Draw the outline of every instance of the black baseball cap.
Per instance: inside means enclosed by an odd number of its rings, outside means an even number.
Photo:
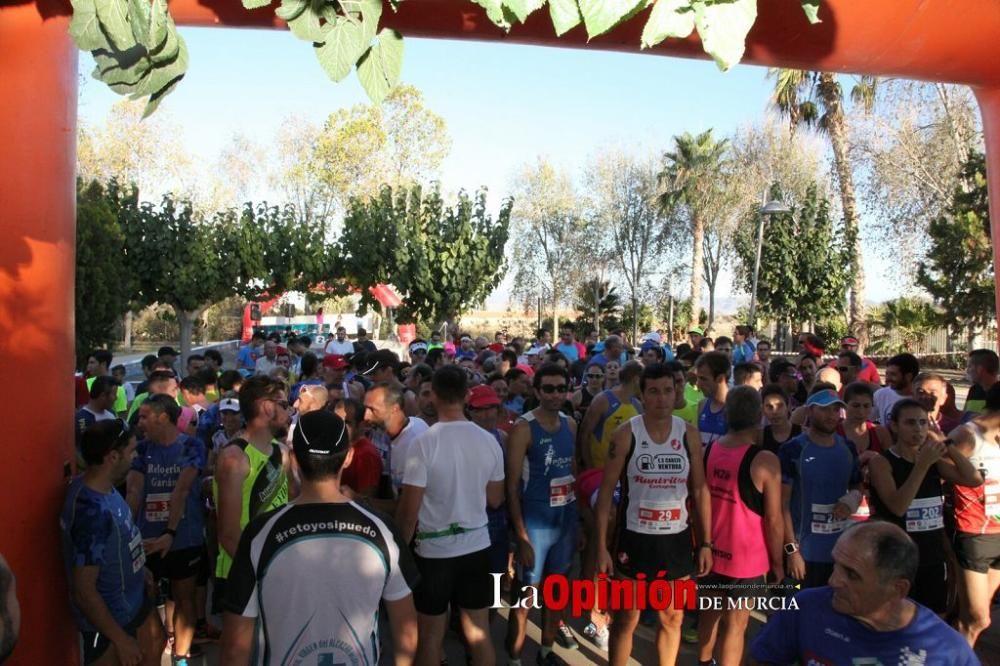
[[[400,362],[398,356],[392,351],[388,349],[381,349],[366,355],[363,364],[364,369],[361,374],[368,375],[380,368],[390,367],[394,372],[398,370]]]
[[[318,410],[301,415],[293,433],[293,446],[296,456],[306,456],[313,455],[332,456],[342,452],[350,447],[350,439],[344,421],[338,416],[332,412],[324,410]]]

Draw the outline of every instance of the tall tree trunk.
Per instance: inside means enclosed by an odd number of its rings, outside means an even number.
[[[173,306],[179,325],[179,330],[180,338],[179,343],[181,355],[180,362],[180,369],[186,368],[187,360],[192,351],[192,341],[195,322],[199,320],[206,309],[202,307],[192,311],[186,311],[181,309],[177,306]]]
[[[852,170],[848,156],[847,133],[847,124],[841,100],[842,92],[832,73],[823,72],[820,79],[819,91],[823,99],[828,121],[826,129],[830,139],[841,197],[845,232],[850,242],[852,282],[849,303],[849,327],[852,334],[860,340],[862,350],[867,343],[865,325],[865,285],[864,266]]]
[[[704,222],[700,215],[696,214],[693,218],[693,251],[691,277],[691,316],[692,320],[687,326],[692,327],[697,326],[700,320],[701,308],[700,304],[702,285],[702,274],[703,256]]]
[[[123,347],[127,349],[131,349],[132,345],[133,325],[134,313],[130,310],[125,313],[123,320]]]
[[[633,317],[632,337],[631,344],[635,345],[638,338],[638,299],[633,289],[631,301],[632,301],[632,319]]]

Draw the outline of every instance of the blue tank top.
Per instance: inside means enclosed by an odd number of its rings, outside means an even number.
[[[522,469],[521,484],[521,500],[525,523],[532,526],[552,523],[558,525],[564,511],[571,506],[575,509],[573,462],[575,447],[574,438],[568,424],[568,417],[560,413],[560,428],[554,433],[550,433],[539,424],[533,413],[529,412],[522,418],[529,423],[531,434],[531,444],[527,450]]]
[[[728,432],[728,426],[724,408],[716,412],[711,411],[712,399],[706,399],[699,415],[698,420],[698,428],[701,438],[703,447],[718,440]]]

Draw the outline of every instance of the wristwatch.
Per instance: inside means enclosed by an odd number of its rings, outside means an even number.
[[[702,543],[699,548],[706,548],[710,550],[714,549],[714,545],[711,541],[707,541],[703,543]]]
[[[784,550],[786,554],[790,555],[799,552],[799,546],[796,542],[791,542],[784,545]]]
[[[168,528],[164,530],[163,534],[168,534],[172,537],[176,537],[176,530]]]

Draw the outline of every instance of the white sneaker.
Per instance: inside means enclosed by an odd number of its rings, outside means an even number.
[[[596,646],[601,650],[607,652],[609,649],[609,629],[605,627],[597,632],[593,640]]]

